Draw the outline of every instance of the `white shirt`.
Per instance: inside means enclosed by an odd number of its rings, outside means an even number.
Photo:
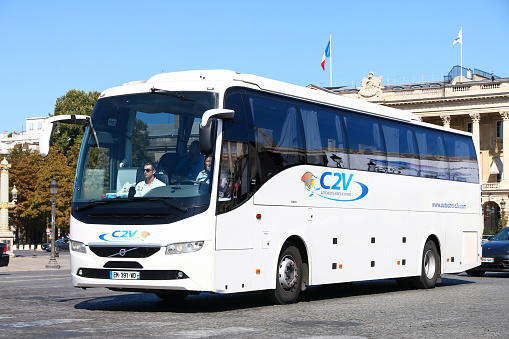
[[[134,196],[137,197],[143,197],[146,193],[152,189],[159,187],[166,186],[164,183],[156,178],[154,178],[154,180],[149,184],[151,185],[147,184],[144,180],[138,183],[135,188],[136,192]]]

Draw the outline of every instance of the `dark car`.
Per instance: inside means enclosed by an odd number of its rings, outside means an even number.
[[[7,245],[4,243],[0,243],[0,255],[1,253],[0,260],[0,267],[4,266],[8,266],[10,256],[6,253],[7,249]]]
[[[69,249],[69,238],[63,238],[61,239],[55,240],[55,247],[56,251],[68,251]],[[48,251],[46,252],[51,252],[51,243],[46,243],[41,245],[42,249]]]
[[[483,275],[486,271],[497,272],[509,272],[509,227],[504,229],[490,239],[490,241],[483,244],[482,249],[481,265],[473,269],[465,271],[469,275],[479,277]]]

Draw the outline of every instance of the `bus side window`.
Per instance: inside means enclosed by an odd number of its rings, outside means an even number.
[[[442,135],[440,133],[416,129],[415,133],[419,150],[421,170],[420,175],[423,177],[435,178],[439,179],[450,180],[450,175],[447,155]]]
[[[380,126],[377,120],[368,117],[354,116],[346,115],[345,122],[348,138],[348,142],[350,154],[350,168],[360,170],[380,172],[387,172],[387,161],[384,142],[382,136]]]
[[[233,209],[247,200],[249,196],[249,167],[250,163],[249,158],[248,136],[246,120],[242,97],[240,93],[227,94],[225,101],[225,108],[236,110],[234,119],[224,121],[223,130],[223,140],[219,171],[218,200],[218,214],[224,213]]]
[[[477,157],[474,145],[471,138],[463,136],[446,134],[445,139],[446,147],[448,155],[450,172],[450,180],[475,183],[479,183]]]
[[[307,164],[325,166],[339,168],[349,168],[349,160],[341,115],[327,110],[319,106],[301,105],[301,112],[305,135],[306,145],[306,160]]]
[[[258,155],[258,167],[257,185],[261,186],[268,180],[285,169],[305,163],[305,154],[303,128],[300,114],[296,103],[274,97],[270,98],[262,95],[253,95],[249,94],[248,97],[249,108],[253,118],[253,128],[255,135],[255,148]]]
[[[420,164],[419,155],[413,130],[405,125],[394,123],[382,122],[382,126],[387,152],[387,161],[388,173],[399,174],[413,176],[419,176],[420,170]]]

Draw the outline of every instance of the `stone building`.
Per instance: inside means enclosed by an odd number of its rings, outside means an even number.
[[[26,118],[25,127],[25,131],[19,132],[20,133],[14,132],[10,133],[6,131],[0,133],[0,149],[11,149],[20,144],[24,149],[29,149],[34,151],[38,151],[39,147],[39,142],[40,130],[42,129],[43,123],[47,117],[34,117],[32,118]]]
[[[443,80],[417,83],[394,85],[384,85],[382,76],[376,77],[371,71],[368,77],[363,79],[361,87],[351,88],[330,88],[326,89],[311,85],[307,87],[329,91],[349,97],[354,98],[413,112],[425,122],[470,132],[472,133],[478,154],[480,166],[482,185],[482,193],[481,202],[483,207],[484,229],[484,234],[493,234],[496,230],[501,218],[501,201],[509,201],[509,154],[504,157],[504,145],[509,145],[509,78],[501,78],[491,73],[484,72],[476,69],[472,70],[455,66]]]

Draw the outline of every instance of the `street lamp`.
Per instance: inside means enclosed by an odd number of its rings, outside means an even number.
[[[58,189],[58,184],[54,176],[49,185],[50,193],[52,196],[50,200],[52,204],[52,211],[51,218],[52,216],[51,224],[52,222],[51,235],[51,256],[49,261],[45,268],[50,269],[60,269],[60,265],[57,262],[55,255],[55,205],[57,200],[55,196],[56,196]]]
[[[505,209],[506,203],[504,199],[502,199],[502,201],[500,203],[502,218],[502,229],[505,228]]]

